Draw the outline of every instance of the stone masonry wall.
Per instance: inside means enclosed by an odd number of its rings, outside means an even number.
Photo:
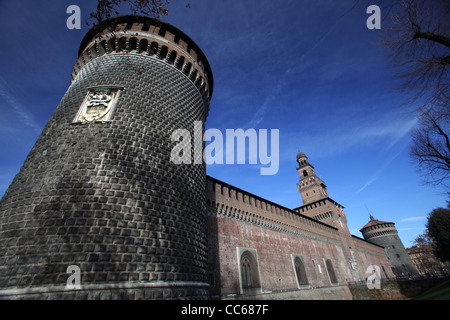
[[[65,296],[59,288],[65,285],[69,275],[65,271],[70,264],[81,267],[82,298],[89,294],[89,285],[115,284],[152,283],[165,289],[165,298],[178,297],[207,297],[207,230],[205,206],[205,165],[182,166],[171,163],[169,154],[174,146],[169,137],[175,129],[184,128],[193,133],[192,123],[205,119],[206,106],[201,93],[191,80],[181,71],[161,60],[142,54],[112,52],[87,62],[78,73],[0,203],[0,294],[7,296],[17,290],[32,288],[35,296],[42,298]],[[108,85],[124,87],[110,122],[72,123],[89,87]],[[185,283],[173,290],[167,289],[167,282]],[[147,293],[148,297],[162,298],[159,294]],[[134,291],[145,290],[137,285]],[[153,291],[149,286],[145,291]]]

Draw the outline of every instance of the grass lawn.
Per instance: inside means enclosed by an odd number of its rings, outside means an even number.
[[[413,299],[416,300],[450,300],[450,280],[448,280],[427,291],[415,298]]]

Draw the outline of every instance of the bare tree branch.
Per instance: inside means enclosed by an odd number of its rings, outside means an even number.
[[[90,20],[95,19],[94,26],[111,17],[119,15],[123,9],[119,7],[124,3],[128,3],[129,7],[129,12],[133,14],[139,14],[155,18],[159,18],[163,16],[169,14],[166,7],[169,3],[169,0],[97,0],[97,8],[95,12],[90,13],[90,17],[86,23],[89,25],[90,24]],[[190,7],[190,2],[188,4]]]
[[[382,45],[389,50],[393,63],[397,68],[397,77],[403,81],[402,86],[398,90],[410,94],[409,105],[414,105],[414,110],[417,115],[418,123],[416,127],[412,132],[412,144],[410,150],[410,155],[417,165],[426,183],[436,186],[443,186],[448,191],[448,183],[450,176],[450,141],[449,137],[450,127],[450,75],[449,71],[450,61],[450,2],[446,0],[396,0],[387,2],[380,0],[389,10],[391,19],[384,23],[385,36]]]

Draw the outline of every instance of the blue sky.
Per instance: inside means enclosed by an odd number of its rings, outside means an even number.
[[[226,129],[280,129],[280,166],[277,175],[260,176],[260,165],[211,165],[206,168],[209,175],[289,208],[295,208],[303,203],[296,186],[298,180],[296,157],[299,148],[306,153],[321,179],[327,184],[329,196],[344,205],[351,232],[360,237],[359,229],[369,221],[369,212],[377,219],[394,222],[405,246],[410,246],[413,239],[424,231],[427,214],[436,207],[445,206],[447,197],[442,191],[421,184],[421,179],[408,155],[411,129],[416,122],[414,115],[401,106],[407,98],[394,90],[398,84],[386,51],[378,45],[382,30],[369,30],[366,26],[368,4],[362,0],[354,7],[354,0],[327,1],[209,0],[191,0],[191,9],[184,8],[188,0],[173,0],[169,7],[169,16],[163,18],[189,35],[205,53],[212,67],[215,85],[206,127],[220,129],[224,134]],[[70,84],[70,76],[81,40],[88,29],[84,22],[95,6],[95,1],[58,0],[22,1],[0,0],[0,24],[3,38],[0,47],[0,167],[0,196],[4,192],[20,168],[43,128]],[[82,30],[66,29],[66,10],[69,5],[79,5],[82,13]]]

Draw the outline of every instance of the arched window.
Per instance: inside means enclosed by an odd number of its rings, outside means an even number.
[[[250,251],[247,250],[242,253],[240,261],[241,271],[242,288],[245,289],[260,288],[258,272],[258,268],[256,260],[254,256]]]
[[[330,280],[332,283],[336,283],[338,282],[336,276],[334,269],[334,268],[330,259],[327,259],[326,262],[326,266],[330,279]]]
[[[304,264],[300,257],[296,256],[294,260],[294,265],[295,271],[299,285],[307,285],[309,284],[308,281]]]
[[[253,287],[252,279],[251,274],[252,270],[251,269],[251,263],[249,259],[244,258],[242,262],[242,269],[241,267],[242,276],[243,288],[249,288]]]
[[[305,170],[303,170],[303,173],[304,177],[307,177],[308,175],[307,171]]]

